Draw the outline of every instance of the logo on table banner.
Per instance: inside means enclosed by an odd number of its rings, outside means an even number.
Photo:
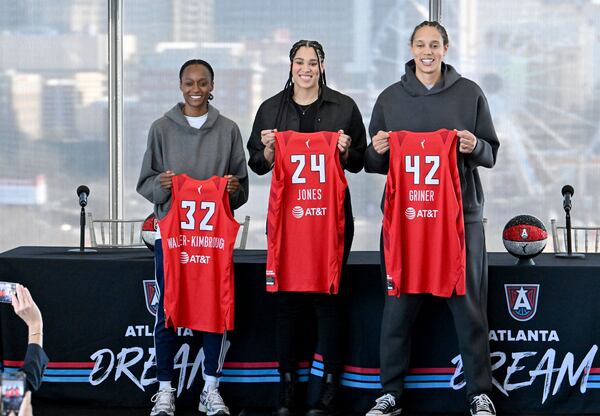
[[[155,280],[144,280],[143,282],[144,288],[145,298],[147,310],[149,311],[151,315],[156,316],[158,306],[159,302],[158,291]]]
[[[509,315],[518,321],[527,321],[531,319],[535,316],[537,310],[539,290],[539,284],[505,284],[504,287]]]
[[[155,347],[147,347],[148,342],[140,341],[140,345],[132,345],[131,341],[127,341],[127,345],[120,348],[110,347],[100,349],[91,354],[90,358],[93,364],[89,374],[86,378],[86,382],[93,386],[115,383],[122,379],[127,379],[143,392],[148,386],[157,383],[154,369],[156,364]],[[203,378],[204,350],[198,348],[190,342],[182,342],[174,357],[175,383],[177,397],[185,390],[189,390],[197,379]],[[147,309],[152,315],[156,315],[158,307],[160,293],[154,280],[145,280],[143,283]],[[123,336],[128,339],[137,337],[148,338],[153,337],[153,325],[139,324],[141,325],[128,325]],[[182,337],[194,337],[193,331],[187,328],[177,328],[177,336]],[[226,352],[229,348],[230,344],[228,340],[223,347]]]
[[[541,402],[543,404],[552,396],[564,394],[567,389],[571,398],[576,391],[582,394],[586,393],[587,389],[598,389],[597,376],[598,368],[592,368],[599,347],[594,343],[583,358],[576,358],[576,353],[557,351],[552,347],[544,351],[495,351],[490,354],[493,373],[497,372],[500,374],[492,376],[492,383],[505,397],[510,397],[512,391],[534,386],[543,386]],[[451,387],[455,390],[465,387],[466,383],[464,379],[463,366],[461,356],[457,355],[450,361],[456,366],[450,382]],[[578,386],[578,390],[573,388]]]

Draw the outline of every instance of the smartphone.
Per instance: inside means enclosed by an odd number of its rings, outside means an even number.
[[[20,407],[22,403],[25,392],[25,373],[18,371],[17,372],[3,373],[0,375],[1,379],[0,393],[1,399],[1,416],[14,416],[18,415]]]
[[[0,281],[0,303],[12,303],[12,295],[17,293],[16,292],[16,283],[10,282],[6,282]]]

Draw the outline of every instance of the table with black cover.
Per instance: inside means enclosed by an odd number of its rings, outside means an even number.
[[[95,254],[74,254],[57,247],[20,247],[0,255],[0,281],[16,281],[29,288],[44,317],[44,346],[51,360],[38,396],[42,400],[79,402],[102,406],[149,406],[150,397],[156,390],[152,331],[156,304],[152,253],[144,249],[104,249]],[[560,260],[547,253],[536,258],[536,266],[515,266],[513,257],[502,253],[490,253],[489,258],[489,304],[490,338],[495,387],[493,399],[500,414],[538,413],[543,414],[600,414],[600,358],[597,351],[600,338],[600,255],[589,255],[583,260]],[[265,292],[265,251],[246,250],[235,252],[235,330],[229,334],[230,346],[223,373],[221,391],[228,404],[237,408],[276,406],[278,381],[274,329],[275,306],[272,295]],[[347,411],[363,412],[370,408],[379,394],[379,332],[383,301],[378,252],[351,252],[348,269],[346,364],[342,378],[342,401]],[[415,325],[411,371],[407,378],[406,410],[417,413],[466,413],[464,384],[451,315],[444,301],[432,298],[424,307]],[[178,404],[196,406],[202,383],[200,335],[181,328],[181,346],[176,357]],[[0,362],[6,371],[13,371],[20,366],[26,347],[27,334],[25,325],[14,314],[10,305],[0,304]],[[314,340],[314,316],[307,310],[305,325],[301,329],[305,359],[299,365],[300,380],[308,387],[308,400],[314,399],[322,369],[321,356],[310,354]]]

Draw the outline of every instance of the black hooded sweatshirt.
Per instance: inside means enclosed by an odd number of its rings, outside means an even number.
[[[471,154],[458,153],[458,166],[461,183],[464,218],[466,223],[482,221],[483,215],[484,196],[477,168],[480,166],[490,168],[494,166],[499,145],[486,98],[478,85],[472,81],[463,77],[450,65],[442,63],[442,78],[431,89],[427,89],[415,76],[415,62],[412,60],[406,63],[406,72],[399,82],[392,84],[379,95],[373,110],[369,130],[371,137],[379,131],[395,131],[406,130],[416,132],[431,132],[443,128],[469,131],[477,137],[477,145]],[[365,154],[365,172],[387,174],[389,167],[389,152],[380,156],[370,143]]]

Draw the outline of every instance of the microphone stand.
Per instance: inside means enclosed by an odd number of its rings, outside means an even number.
[[[75,253],[83,254],[88,253],[96,253],[98,250],[87,248],[85,248],[85,232],[86,220],[85,205],[81,205],[80,222],[80,244],[79,248],[68,249],[68,252]]]
[[[572,253],[572,244],[571,233],[572,229],[571,226],[571,222],[570,209],[567,207],[565,207],[566,217],[567,244],[567,253],[556,253],[555,256],[562,258],[581,259],[585,258],[585,254],[581,253]]]

